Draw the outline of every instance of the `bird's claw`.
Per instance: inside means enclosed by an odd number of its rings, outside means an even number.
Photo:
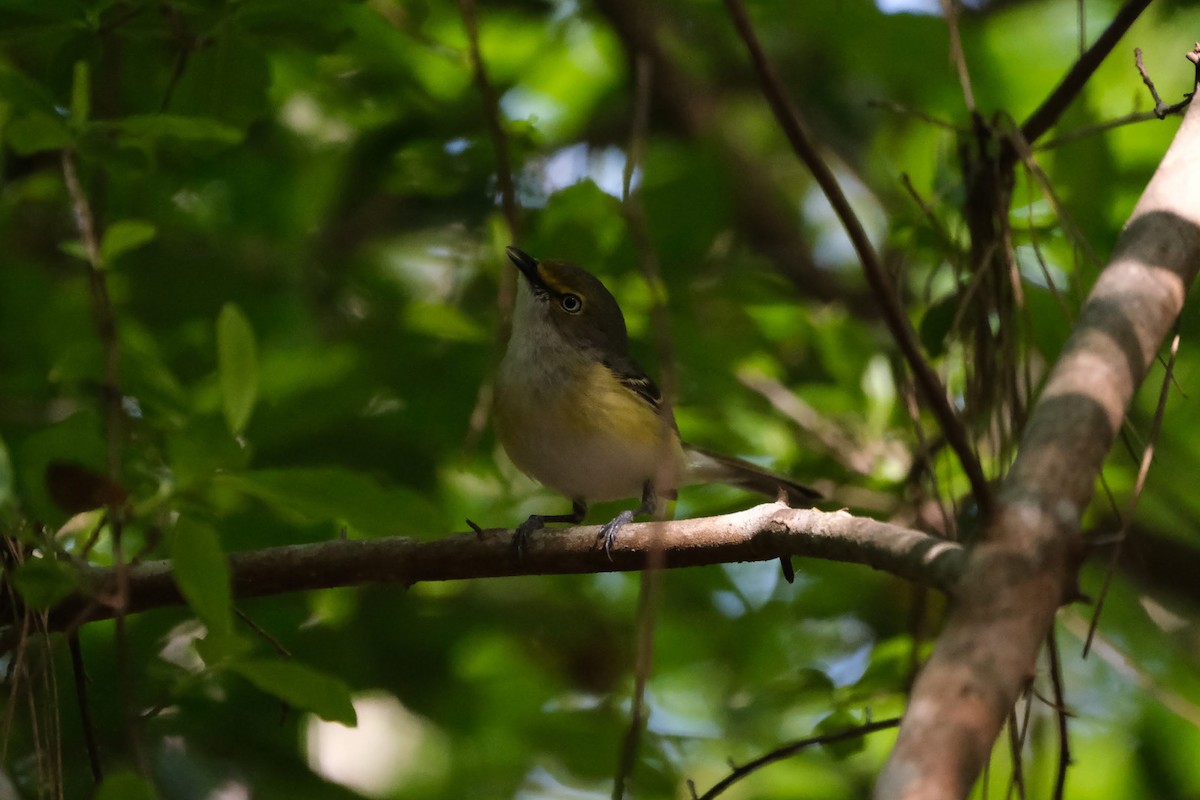
[[[603,540],[603,547],[606,555],[611,562],[612,560],[612,548],[620,529],[634,518],[634,512],[626,510],[622,512],[601,527],[600,536]]]
[[[545,524],[543,519],[540,516],[532,515],[522,523],[515,529],[512,543],[513,549],[518,559],[523,557],[529,538],[533,532],[542,529]]]

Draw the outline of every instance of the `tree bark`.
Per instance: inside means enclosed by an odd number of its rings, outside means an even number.
[[[1109,262],[1087,300],[1078,323],[1033,410],[1014,463],[998,494],[996,512],[954,591],[953,609],[931,657],[918,678],[894,749],[875,789],[876,800],[963,798],[971,790],[1014,703],[1033,677],[1036,657],[1053,624],[1058,606],[1076,597],[1075,579],[1082,549],[1080,522],[1107,454],[1135,393],[1176,321],[1200,262],[1200,110],[1193,102],[1161,164],[1137,204]]]
[[[867,565],[942,590],[954,584],[966,560],[961,545],[927,534],[846,513],[790,508],[777,502],[718,517],[632,524],[623,528],[609,559],[597,542],[598,527],[586,526],[549,530],[533,535],[519,559],[513,550],[511,531],[495,530],[457,534],[429,542],[396,536],[369,540],[342,540],[275,547],[234,553],[229,557],[233,597],[242,598],[371,583],[396,583],[406,586],[419,582],[526,575],[587,573],[643,570],[651,552],[660,548],[666,568],[774,559],[791,556],[812,557]],[[116,570],[103,567],[82,572],[84,588],[50,610],[49,627],[55,631],[115,615],[116,609],[102,598],[114,596]],[[129,591],[126,615],[183,603],[168,560],[129,565],[126,569]]]

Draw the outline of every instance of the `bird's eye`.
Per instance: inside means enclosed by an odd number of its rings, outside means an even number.
[[[580,312],[582,308],[582,300],[578,295],[572,294],[564,294],[560,300],[560,304],[563,310],[571,314],[576,314]]]

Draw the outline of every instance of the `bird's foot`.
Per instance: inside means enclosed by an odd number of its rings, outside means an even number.
[[[600,531],[600,536],[603,540],[603,544],[604,550],[609,560],[612,561],[612,546],[621,527],[633,520],[635,512],[631,510],[626,510],[621,512],[613,519],[603,525]]]
[[[545,528],[545,518],[541,515],[531,515],[515,529],[512,543],[513,549],[518,559],[523,557],[529,537],[534,532]]]

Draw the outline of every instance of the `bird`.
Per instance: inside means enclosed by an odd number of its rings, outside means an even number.
[[[605,551],[610,558],[619,530],[637,516],[655,514],[662,499],[674,499],[678,487],[719,482],[782,499],[796,506],[810,506],[822,496],[817,491],[745,461],[684,442],[657,385],[630,355],[627,327],[617,300],[599,279],[581,266],[561,260],[539,260],[512,245],[505,252],[520,274],[509,339],[495,382],[495,422],[499,441],[515,466],[529,477],[569,498],[573,505],[570,514],[532,514],[515,529],[514,544],[519,555],[531,534],[550,523],[581,524],[591,503],[641,497],[641,506],[623,511],[600,528]]]

